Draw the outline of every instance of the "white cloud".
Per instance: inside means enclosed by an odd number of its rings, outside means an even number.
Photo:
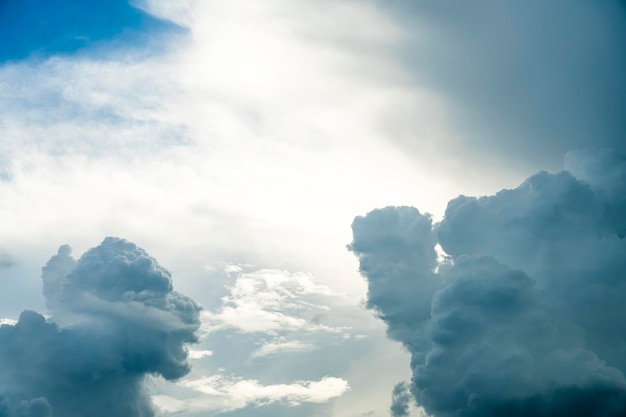
[[[214,352],[207,350],[189,350],[188,355],[189,359],[201,359],[212,356]]]
[[[288,352],[304,352],[312,350],[316,347],[313,344],[301,342],[302,341],[294,340],[288,341],[283,338],[280,338],[275,341],[263,344],[260,348],[253,352],[252,357],[265,357]]]
[[[15,325],[17,322],[18,321],[13,319],[7,318],[0,318],[0,325],[5,325],[3,324],[11,325]]]
[[[304,273],[291,273],[284,271],[267,269],[258,271],[240,274],[230,290],[230,294],[222,299],[222,305],[217,312],[202,311],[203,327],[206,331],[211,332],[231,328],[244,333],[264,333],[275,335],[281,332],[298,331],[339,331],[339,329],[314,322],[315,312],[330,310],[328,306],[315,302],[314,297],[328,297],[337,295],[329,287],[315,283],[311,275]]]
[[[198,408],[232,410],[242,408],[250,405],[261,406],[277,403],[282,403],[289,406],[297,406],[304,403],[323,403],[340,396],[349,389],[349,385],[344,379],[326,376],[318,381],[296,381],[289,384],[277,384],[263,385],[257,380],[228,377],[219,375],[200,379],[183,381],[182,385],[204,394],[203,398],[193,401],[192,408]]]
[[[341,396],[351,388],[345,379],[327,376],[315,381],[296,381],[286,384],[262,384],[258,380],[238,378],[233,376],[216,375],[209,377],[184,380],[178,383],[179,386],[190,389],[193,395],[187,394],[185,399],[175,398],[171,396],[161,394],[152,396],[153,401],[161,411],[168,413],[203,412],[212,412],[219,413],[231,411],[250,406],[261,407],[273,404],[281,404],[288,407],[295,407],[307,403],[324,403]]]

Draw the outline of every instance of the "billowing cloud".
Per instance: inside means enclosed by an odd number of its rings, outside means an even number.
[[[626,244],[623,219],[626,212],[622,190],[626,183],[626,158],[607,151],[593,153],[578,151],[566,156],[566,171],[555,174],[540,172],[515,189],[502,191],[493,196],[477,198],[461,196],[449,202],[443,221],[432,226],[429,216],[407,207],[386,207],[353,221],[354,240],[350,247],[360,259],[360,271],[367,279],[369,288],[368,305],[387,323],[390,336],[402,342],[411,354],[412,380],[410,390],[419,404],[435,417],[536,416],[621,416],[626,414],[625,345],[623,322],[626,296]],[[448,256],[434,262],[436,242]]]
[[[170,274],[142,249],[121,238],[106,238],[100,245],[87,251],[76,261],[72,258],[70,247],[64,244],[43,269],[44,293],[51,315],[50,320],[33,311],[24,311],[15,325],[0,325],[0,416],[104,416],[143,417],[155,415],[152,405],[143,383],[146,375],[159,375],[167,379],[178,379],[189,372],[186,344],[196,341],[195,331],[199,328],[199,306],[191,299],[174,291]]]
[[[3,0],[0,4],[0,37],[3,41],[3,46],[0,50],[0,62],[23,59],[30,56],[43,57],[59,53],[73,53],[91,46],[106,47],[107,43],[115,40],[126,46],[144,44],[150,34],[181,29],[172,23],[154,17],[137,7],[138,3],[127,0],[92,1],[70,0],[57,1],[53,3],[45,0],[17,0],[9,1]]]

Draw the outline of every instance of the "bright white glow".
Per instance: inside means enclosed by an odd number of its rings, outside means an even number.
[[[0,325],[10,325],[12,326],[16,324],[17,322],[17,320],[6,318],[0,318]]]

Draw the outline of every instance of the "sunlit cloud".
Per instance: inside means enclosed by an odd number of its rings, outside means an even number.
[[[10,325],[12,326],[16,324],[17,322],[17,320],[8,318],[0,318],[0,325]]]
[[[315,283],[311,275],[303,273],[293,273],[277,270],[262,270],[258,271],[240,274],[230,290],[230,294],[222,299],[222,306],[215,312],[206,310],[202,313],[203,323],[203,329],[208,332],[213,332],[230,328],[245,333],[264,333],[275,336],[281,332],[305,331],[328,331],[335,332],[340,330],[334,327],[314,322],[316,312],[329,310],[328,306],[318,302],[314,298],[338,296],[329,287]]]
[[[201,359],[212,356],[213,352],[209,350],[194,350],[192,349],[188,351],[188,358],[193,359]]]
[[[181,385],[203,394],[202,397],[194,397],[183,402],[167,396],[154,396],[153,400],[162,410],[171,412],[190,411],[218,411],[225,412],[252,406],[260,407],[278,403],[291,407],[295,407],[305,403],[324,403],[345,393],[350,388],[346,380],[334,377],[325,377],[316,381],[296,381],[286,384],[273,384],[265,385],[256,380],[238,378],[230,376],[217,375],[199,379],[182,381]]]

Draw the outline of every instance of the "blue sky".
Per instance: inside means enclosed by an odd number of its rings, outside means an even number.
[[[123,386],[125,402],[119,415],[200,416],[328,416],[451,415],[447,403],[473,417],[523,407],[514,401],[534,395],[551,408],[552,391],[520,382],[523,366],[510,366],[506,388],[517,395],[499,397],[493,392],[495,359],[552,357],[550,366],[527,368],[535,377],[595,404],[598,377],[610,382],[606,399],[622,396],[623,366],[608,334],[621,332],[615,314],[552,277],[571,275],[579,287],[616,295],[609,305],[622,305],[623,203],[626,120],[626,8],[622,1],[475,2],[287,1],[78,1],[0,0],[0,317],[5,347],[45,333],[47,350],[25,349],[18,359],[0,348],[0,416],[95,414],[98,402],[117,395],[110,386]],[[475,309],[473,295],[486,300],[504,293],[520,294],[520,309],[508,323],[512,332],[499,340],[497,323],[489,320],[499,303]],[[457,385],[453,402],[437,376],[467,368],[459,357],[502,339],[493,356],[474,354],[476,371]],[[556,324],[543,328],[551,345],[536,347],[524,336],[534,313]],[[545,259],[570,254],[592,253],[594,262],[571,262],[559,269]],[[85,404],[52,387],[55,380],[84,388]],[[484,339],[463,339],[462,320],[470,317]],[[15,364],[41,357],[29,378]],[[459,366],[451,369],[426,360],[439,354]],[[592,269],[608,278],[594,285],[583,271]],[[589,317],[570,309],[575,300],[589,305]],[[465,404],[460,396],[474,393],[485,401]],[[59,354],[77,359],[56,368]],[[583,382],[562,370],[579,368]],[[106,339],[106,350],[88,342]],[[444,343],[458,337],[457,351]],[[472,287],[483,273],[485,284]],[[94,383],[104,373],[112,379]]]

